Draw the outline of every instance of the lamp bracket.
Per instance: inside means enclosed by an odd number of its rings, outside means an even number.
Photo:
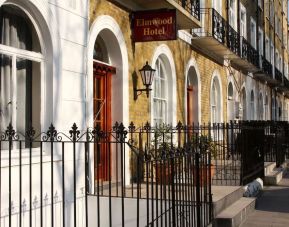
[[[143,93],[145,91],[147,95],[147,99],[149,96],[149,91],[153,90],[149,88],[145,88],[143,89],[134,89],[134,100],[137,100],[137,97]]]

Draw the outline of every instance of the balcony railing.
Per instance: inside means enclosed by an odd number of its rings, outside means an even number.
[[[198,0],[173,0],[176,2],[180,5],[188,12],[193,16],[199,20],[200,20],[200,1]]]
[[[263,72],[267,74],[269,77],[273,78],[272,64],[264,57],[261,58],[263,58],[262,61]]]
[[[283,85],[286,90],[289,91],[289,81],[283,74]]]
[[[233,61],[232,62],[234,65],[245,71],[252,72],[258,71],[262,63],[259,57],[258,51],[243,37],[223,18],[219,12],[212,8],[207,8],[205,9],[201,9],[201,22],[203,26],[201,29],[194,29],[193,32],[194,41],[191,43],[198,48],[203,49],[208,54],[210,54],[218,60],[226,58]],[[202,37],[205,39],[200,39]],[[218,45],[217,40],[219,43]]]
[[[242,55],[241,57],[245,59],[252,64],[257,67],[259,67],[259,55],[257,50],[243,37],[242,38]]]
[[[224,44],[225,44],[226,30],[226,22],[224,18],[214,9],[209,9],[207,10],[211,10],[212,18],[212,29],[211,33],[215,39],[216,39],[220,42]]]
[[[281,72],[275,67],[275,78],[278,82],[282,83],[282,78],[283,76]]]
[[[239,33],[234,30],[230,25],[228,25],[227,40],[227,44],[230,50],[237,55],[240,56],[240,37]]]

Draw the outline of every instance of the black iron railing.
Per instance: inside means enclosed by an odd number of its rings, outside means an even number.
[[[242,38],[242,55],[241,57],[245,59],[252,64],[257,67],[259,67],[259,55],[256,49],[243,37]]]
[[[152,127],[148,124],[138,128],[133,124],[126,128],[121,124],[116,123],[110,131],[104,131],[99,127],[80,130],[75,123],[67,135],[57,131],[52,124],[45,133],[38,133],[31,129],[24,134],[17,133],[10,124],[6,131],[0,134],[0,171],[1,181],[0,188],[1,194],[0,207],[1,213],[0,222],[8,226],[67,226],[71,227],[106,226],[124,226],[128,223],[134,226],[208,226],[212,221],[212,184],[225,185],[243,185],[264,175],[264,161],[275,161],[279,166],[284,160],[288,147],[289,126],[288,122],[249,122],[243,121],[218,124],[196,125],[185,126],[180,123],[175,127],[164,125]]]
[[[282,78],[283,76],[281,72],[275,67],[275,80],[276,80],[280,83],[282,83]]]
[[[240,37],[239,33],[234,30],[230,25],[228,25],[227,40],[227,44],[230,50],[237,55],[240,56]]]
[[[288,90],[289,90],[289,81],[283,74],[283,84],[285,89]]]
[[[173,0],[175,1],[180,5],[193,16],[199,20],[200,20],[200,0]]]
[[[215,39],[224,44],[225,44],[226,32],[226,22],[224,18],[214,9],[207,9],[207,10],[211,11],[212,21],[212,28],[211,33]]]
[[[263,72],[267,74],[268,77],[273,78],[272,64],[264,57],[262,57],[262,64]]]
[[[193,29],[193,36],[206,37],[212,37],[228,48],[230,50],[236,55],[245,59],[256,67],[260,67],[260,62],[259,55],[257,51],[244,37],[240,37],[240,34],[223,18],[219,12],[212,8],[201,9],[201,20],[203,20],[203,28],[199,29]]]

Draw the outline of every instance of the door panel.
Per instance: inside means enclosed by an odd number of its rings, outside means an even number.
[[[111,130],[111,77],[115,72],[115,68],[96,62],[94,62],[93,91],[93,98],[94,120],[94,127],[99,126],[101,131],[108,132]],[[110,151],[110,138],[102,138],[99,142],[95,143],[94,148],[95,156],[95,180],[109,180],[109,171],[110,167],[109,164],[111,163],[109,151]]]
[[[194,121],[194,111],[193,104],[194,106],[193,99],[193,86],[189,85],[187,88],[187,123],[188,125],[192,125]]]

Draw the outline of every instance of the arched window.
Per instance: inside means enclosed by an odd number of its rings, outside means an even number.
[[[272,120],[276,120],[276,104],[275,99],[276,98],[272,97]]]
[[[264,119],[266,120],[270,120],[268,118],[269,114],[268,107],[268,97],[267,93],[265,97],[264,108]]]
[[[233,86],[231,82],[230,82],[228,86],[228,120],[231,121],[229,120],[234,120],[235,116],[235,112],[234,107],[235,103],[234,96]]]
[[[260,93],[259,98],[259,102],[258,103],[259,105],[258,106],[259,120],[263,120],[264,118],[264,108],[263,101],[263,97],[262,93]]]
[[[214,77],[211,89],[211,122],[213,123],[217,123],[221,122],[221,103],[220,86],[217,77]]]
[[[2,44],[0,52],[0,91],[1,95],[0,108],[0,127],[2,131],[6,129],[7,125],[11,123],[17,132],[24,134],[32,125],[36,131],[40,131],[41,95],[41,65],[43,62],[43,57],[38,36],[33,24],[26,14],[19,8],[13,5],[5,5],[0,8],[0,43]]]
[[[241,98],[242,106],[242,118],[243,120],[247,120],[247,105],[246,92],[245,88],[243,88],[242,93],[242,100]]]
[[[156,124],[168,123],[168,113],[167,108],[168,104],[167,85],[168,84],[166,74],[167,76],[166,68],[162,58],[159,57],[156,62],[155,65],[156,72],[153,84],[153,104],[152,108],[153,112],[153,122],[156,126]]]
[[[101,36],[99,35],[96,40],[93,53],[93,59],[102,62],[109,63],[109,58],[107,48],[105,43]]]
[[[251,120],[255,120],[255,107],[254,109],[255,105],[254,98],[254,93],[252,89],[250,99],[250,106]]]

